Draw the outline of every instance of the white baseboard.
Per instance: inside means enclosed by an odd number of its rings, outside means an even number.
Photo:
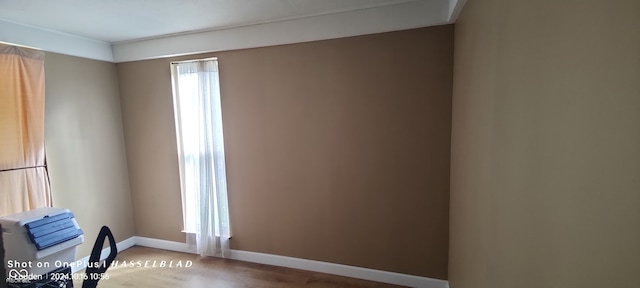
[[[398,285],[413,287],[436,288],[448,288],[448,281],[419,276],[398,273],[372,269],[333,263],[304,259],[276,255],[238,250],[232,250],[230,258],[243,261],[293,268],[343,276]]]
[[[116,246],[118,251],[123,251],[135,245],[136,245],[136,237],[134,236],[117,243]],[[72,272],[75,273],[86,268],[89,260],[90,256],[86,256],[76,261],[76,265],[72,265]],[[109,255],[111,251],[110,247],[102,249],[100,257],[101,260],[105,259]]]
[[[145,237],[135,236],[135,241],[136,245],[141,246],[166,250],[187,253],[196,254],[195,247],[191,247],[186,243],[177,242]]]
[[[275,255],[255,252],[236,250],[231,250],[231,256],[228,258],[243,261],[271,265],[318,272],[343,276],[379,282],[412,287],[433,288],[449,288],[448,281],[425,277],[378,270],[319,261]],[[135,245],[172,251],[195,254],[196,248],[186,243],[136,236],[134,236],[117,243],[118,251],[123,251]],[[77,261],[77,265],[71,268],[73,273],[85,269],[89,260],[89,255]],[[100,259],[104,259],[110,254],[110,247],[102,249]]]
[[[411,287],[434,288],[449,288],[448,281],[419,276],[398,273],[365,268],[332,263],[319,261],[296,258],[269,254],[236,250],[232,250],[229,258],[242,261],[285,267],[311,271],[331,274],[367,280]],[[135,236],[135,244],[141,246],[186,253],[196,253],[195,248],[185,243]]]

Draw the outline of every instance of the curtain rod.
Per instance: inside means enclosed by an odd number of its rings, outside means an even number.
[[[179,64],[183,63],[198,62],[202,62],[206,61],[217,60],[217,57],[210,57],[212,58],[198,59],[192,60],[176,61],[172,61],[171,64]]]
[[[4,169],[0,170],[0,172],[6,172],[18,170],[32,169],[39,168],[47,168],[47,165],[40,165],[38,166],[22,167],[18,168],[14,168]]]
[[[40,51],[44,51],[42,49],[30,46],[18,44],[9,42],[1,41],[0,40],[0,44],[6,44],[4,45],[14,46],[18,47],[31,49]]]

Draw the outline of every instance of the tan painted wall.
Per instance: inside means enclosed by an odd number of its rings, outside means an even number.
[[[455,28],[455,50],[451,173],[450,280],[452,288],[640,287],[640,1],[469,0]]]
[[[232,248],[237,249],[325,261],[446,279],[447,275],[449,165],[452,73],[453,26],[441,26],[429,28],[333,40],[192,56],[180,60],[219,56],[230,209],[233,233]],[[129,167],[137,235],[183,242],[179,185],[169,65],[171,58],[118,64],[118,69]]]
[[[47,157],[52,187],[53,203],[55,207],[69,208],[74,214],[85,234],[85,243],[78,248],[77,257],[81,258],[89,255],[100,228],[104,225],[110,226],[117,241],[122,241],[134,235],[133,219],[122,125],[116,66],[112,63],[91,60],[51,53],[47,53],[45,61],[46,86],[45,137]]]

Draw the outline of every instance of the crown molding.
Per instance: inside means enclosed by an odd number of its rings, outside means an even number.
[[[6,20],[0,19],[0,41],[34,48],[50,52],[110,62],[126,62],[182,55],[270,46],[315,41],[411,29],[455,23],[466,0],[451,0],[445,1],[424,0],[402,2],[392,5],[371,7],[363,9],[297,18],[223,29],[193,32],[117,43],[109,43],[79,36],[22,24]]]
[[[23,46],[32,47],[36,49],[62,54],[110,62],[114,62],[112,47],[110,43],[100,41],[79,36],[22,24],[0,19],[0,41],[12,44]]]
[[[449,0],[449,23],[455,23],[457,20],[465,4],[466,4],[467,0]]]
[[[270,46],[306,42],[386,32],[447,24],[449,23],[449,7],[445,1],[413,1],[399,4],[302,18],[219,30],[206,31],[145,40],[113,44],[113,50],[115,62],[124,62],[182,55]]]

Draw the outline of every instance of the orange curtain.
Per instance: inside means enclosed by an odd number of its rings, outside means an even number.
[[[0,216],[47,206],[51,206],[51,197],[48,176],[46,168],[44,144],[44,127],[45,103],[44,52],[23,48],[0,44]]]

